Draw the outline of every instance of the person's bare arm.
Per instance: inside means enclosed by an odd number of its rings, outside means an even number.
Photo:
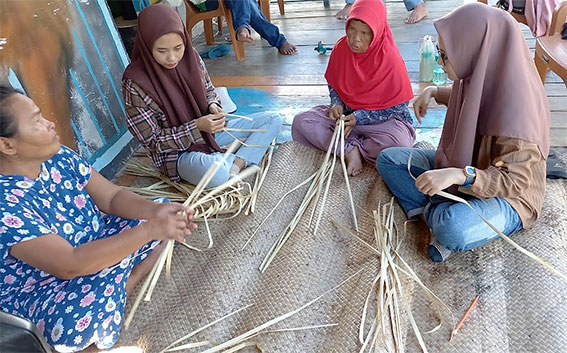
[[[429,105],[431,98],[435,99],[438,104],[442,104],[447,105],[449,101],[449,97],[451,92],[451,87],[446,87],[428,86],[422,91],[414,102],[413,105],[415,115],[419,123],[421,123],[421,119],[426,115]]]
[[[86,189],[95,203],[103,212],[124,218],[137,219],[148,219],[147,222],[116,235],[74,247],[62,237],[56,234],[48,234],[13,245],[10,250],[10,254],[16,258],[36,268],[63,279],[69,279],[79,276],[95,273],[122,260],[140,248],[146,243],[152,240],[164,240],[171,239],[179,241],[183,241],[196,227],[192,221],[194,212],[187,207],[176,203],[154,203],[113,184],[97,172],[94,169]]]
[[[435,101],[436,99],[437,104],[441,104],[447,106],[449,102],[450,95],[452,90],[452,86],[440,86],[442,87],[437,87],[437,90],[435,96],[434,94]]]
[[[150,219],[155,216],[157,210],[161,207],[160,204],[144,198],[126,189],[112,183],[95,170],[93,168],[91,177],[86,187],[86,191],[90,195],[94,202],[102,212],[119,217],[131,219]]]

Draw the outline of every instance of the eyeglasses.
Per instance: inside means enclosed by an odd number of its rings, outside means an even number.
[[[441,58],[441,59],[443,63],[444,65],[447,59],[447,56],[445,52],[441,50],[437,44],[436,43],[436,48],[440,58]]]

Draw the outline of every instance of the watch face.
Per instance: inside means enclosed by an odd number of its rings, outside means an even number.
[[[473,167],[469,166],[468,166],[466,167],[465,168],[465,173],[466,175],[471,177],[475,176],[475,171]]]

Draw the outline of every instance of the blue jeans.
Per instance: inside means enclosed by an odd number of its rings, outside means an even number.
[[[411,11],[418,5],[424,3],[424,1],[422,0],[404,0],[404,4],[407,10],[407,11]],[[348,4],[352,4],[356,1],[354,0],[346,0],[345,2]]]
[[[476,248],[499,237],[494,231],[480,219],[477,214],[466,205],[437,196],[430,197],[418,191],[413,180],[409,174],[407,167],[410,151],[412,151],[412,160],[410,169],[413,176],[417,177],[426,171],[433,169],[434,163],[435,150],[426,150],[397,147],[392,147],[382,151],[377,161],[377,168],[383,179],[399,202],[406,215],[410,218],[423,214],[428,225],[437,239],[448,249],[454,251],[462,251]],[[471,206],[505,235],[511,235],[522,229],[522,222],[518,214],[506,200],[500,197],[481,199],[472,196],[464,195]]]
[[[251,145],[269,145],[272,141],[279,133],[282,124],[282,120],[278,113],[266,112],[251,114],[252,121],[241,119],[231,119],[227,117],[227,127],[231,128],[248,129],[266,129],[268,132],[229,132],[234,136],[240,139],[246,138],[246,144]],[[222,159],[223,153],[216,153],[208,154],[200,152],[185,152],[179,155],[177,163],[177,168],[179,176],[186,181],[192,184],[196,185],[214,162]],[[211,188],[220,185],[229,179],[230,168],[237,156],[246,161],[246,165],[253,164],[259,164],[269,147],[249,147],[242,145],[236,152],[228,157],[210,181],[207,187]],[[228,145],[234,141],[234,138],[225,132],[215,133],[215,140],[221,146]]]
[[[279,32],[279,28],[268,21],[260,10],[259,5],[256,0],[225,0],[226,6],[230,9],[232,14],[233,26],[236,31],[244,27],[249,29],[252,28],[273,47],[280,48],[286,40],[285,36]],[[206,0],[206,6],[207,10],[213,10],[218,8],[218,0]]]

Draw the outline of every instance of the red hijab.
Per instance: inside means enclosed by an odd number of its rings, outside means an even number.
[[[197,52],[193,48],[190,38],[181,19],[175,10],[167,5],[157,4],[146,7],[138,16],[138,30],[135,41],[131,64],[127,68],[123,76],[123,80],[130,79],[140,86],[158,105],[164,112],[170,126],[177,127],[209,113],[205,86]],[[154,60],[152,53],[153,44],[159,37],[169,33],[178,33],[182,38],[185,45],[185,51],[183,57],[175,69],[166,69]],[[188,151],[210,152],[211,149],[215,151],[222,151],[211,134],[201,131],[201,134],[207,145],[193,144]]]
[[[394,41],[393,37],[387,22],[385,6],[381,0],[357,0],[352,7],[346,23],[346,29],[352,20],[359,20],[367,24],[373,32],[373,38],[367,50],[363,53],[355,53],[348,47],[346,35],[338,40],[333,49],[325,75],[326,80],[335,90],[343,102],[351,109],[381,110],[409,101],[413,98],[413,92],[405,64]]]

